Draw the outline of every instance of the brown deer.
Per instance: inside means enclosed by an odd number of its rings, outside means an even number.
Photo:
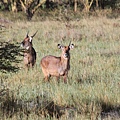
[[[65,83],[67,83],[68,71],[70,68],[70,54],[69,50],[74,48],[74,44],[71,44],[70,42],[69,46],[63,46],[60,44],[58,44],[58,48],[62,50],[62,53],[60,57],[58,57],[50,55],[46,56],[41,59],[41,64],[40,62],[42,70],[46,81],[48,81],[50,76],[55,76],[57,79],[57,81],[59,77],[62,76],[63,76],[64,82]]]
[[[29,36],[27,32],[27,34],[24,40],[22,41],[21,46],[22,47],[25,49],[24,52],[24,61],[23,59],[25,67],[29,69],[29,68],[34,66],[36,61],[36,52],[34,48],[33,49],[32,40],[35,35],[36,35],[37,31],[31,36]]]

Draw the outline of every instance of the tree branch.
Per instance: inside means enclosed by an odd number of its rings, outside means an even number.
[[[33,14],[42,4],[46,2],[46,0],[42,0],[37,6],[36,5],[32,11]]]

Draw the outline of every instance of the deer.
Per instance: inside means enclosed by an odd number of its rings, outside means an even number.
[[[57,48],[62,50],[61,56],[59,57],[58,57],[51,55],[46,56],[41,59],[40,64],[42,69],[42,73],[43,71],[45,81],[49,81],[49,79],[51,76],[55,76],[57,80],[57,82],[61,75],[62,76],[63,76],[64,83],[67,83],[68,72],[70,69],[70,50],[74,48],[74,44],[71,44],[71,41],[68,46],[64,46],[60,44],[56,45],[59,47]]]
[[[31,36],[28,35],[29,31],[28,31],[26,36],[22,42],[21,43],[21,47],[24,48],[24,59],[23,60],[25,68],[30,69],[28,68],[33,68],[34,64],[35,66],[36,60],[36,52],[34,48],[33,49],[32,40],[35,35],[36,35],[37,31]]]

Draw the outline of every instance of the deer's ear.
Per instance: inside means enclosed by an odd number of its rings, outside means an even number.
[[[57,45],[58,49],[61,49],[63,47],[61,46],[63,45],[59,44]]]
[[[75,48],[74,47],[74,44],[70,44],[69,47],[71,49]]]
[[[29,42],[32,42],[32,37],[29,37]]]
[[[28,33],[29,35],[29,30],[26,35],[26,39],[27,38],[29,37]]]

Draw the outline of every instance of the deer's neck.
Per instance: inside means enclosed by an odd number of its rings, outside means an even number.
[[[32,46],[29,47],[29,48],[25,50],[25,53],[32,53]]]
[[[63,58],[61,55],[61,64],[64,69],[69,69],[70,63],[70,57],[68,58]]]

